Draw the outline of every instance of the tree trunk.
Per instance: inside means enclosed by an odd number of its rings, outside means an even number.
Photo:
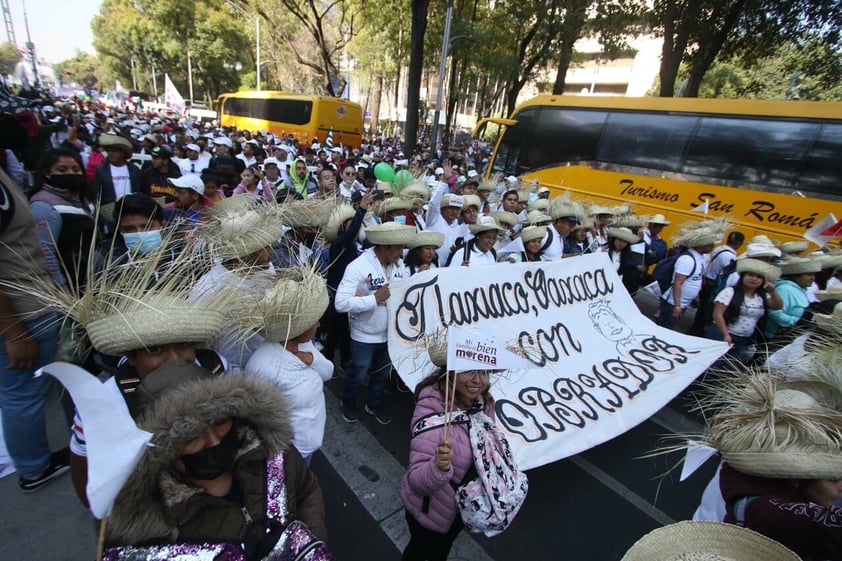
[[[697,98],[702,79],[712,65],[736,26],[745,7],[745,0],[739,0],[729,5],[727,13],[723,16],[720,28],[706,41],[700,41],[699,49],[691,63],[687,86],[684,96]],[[715,21],[721,18],[715,14],[711,19]]]
[[[370,124],[370,128],[372,136],[376,136],[379,132],[379,117],[384,79],[382,74],[375,77],[373,87],[370,98],[371,98],[370,109],[371,113]]]
[[[405,133],[406,144],[405,149],[407,156],[411,157],[416,148],[419,117],[419,101],[423,64],[424,38],[427,26],[427,17],[430,0],[412,0],[412,23],[410,47],[410,59],[407,80],[407,107]]]
[[[573,57],[574,45],[577,39],[582,35],[582,31],[587,20],[586,10],[591,0],[572,0],[566,3],[566,11],[561,29],[560,52],[556,77],[552,92],[553,94],[560,95],[564,93],[567,72]]]

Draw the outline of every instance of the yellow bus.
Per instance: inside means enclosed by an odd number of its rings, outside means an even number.
[[[572,194],[603,205],[630,204],[638,214],[664,213],[674,223],[702,219],[696,208],[707,205],[710,217],[728,215],[746,235],[764,234],[777,239],[797,239],[831,213],[842,220],[842,103],[674,98],[614,98],[543,95],[517,106],[510,119],[485,119],[478,123],[474,137],[490,122],[502,126],[486,175],[498,172],[538,181],[558,194],[568,189]]]
[[[334,143],[357,148],[361,145],[363,126],[362,109],[359,104],[341,98],[300,95],[296,95],[278,91],[242,91],[219,95],[217,106],[221,126],[226,127],[233,126],[240,130],[258,131],[263,130],[279,135],[290,135],[308,146],[317,137],[321,144],[331,130]]]

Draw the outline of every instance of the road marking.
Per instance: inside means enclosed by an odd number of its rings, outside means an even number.
[[[351,424],[344,421],[341,416],[338,398],[331,391],[324,391],[327,413],[324,441],[321,452],[334,469],[356,495],[366,510],[380,525],[384,532],[401,552],[409,542],[409,532],[406,524],[403,504],[400,497],[400,483],[405,469],[376,439],[360,422]],[[451,560],[464,559],[474,561],[494,561],[468,533],[464,531],[457,537],[449,556]]]
[[[577,455],[569,458],[572,463],[599,481],[604,485],[637,508],[645,514],[663,525],[675,523],[677,521],[644,499],[622,483],[581,456]]]

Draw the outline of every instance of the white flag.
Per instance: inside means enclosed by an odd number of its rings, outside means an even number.
[[[702,204],[697,206],[692,209],[695,212],[703,212],[706,216],[709,212],[709,199],[705,199],[705,202]]]
[[[820,234],[837,223],[836,217],[831,213],[820,221],[814,226],[808,230],[803,235],[804,238],[814,243],[820,247],[823,247],[835,237],[832,236]]]
[[[172,82],[167,74],[165,74],[165,104],[172,109],[178,112],[179,116],[183,114],[186,105],[184,99]]]

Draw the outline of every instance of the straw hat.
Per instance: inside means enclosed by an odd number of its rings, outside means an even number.
[[[427,230],[416,233],[414,237],[406,246],[410,249],[414,249],[420,247],[432,246],[438,248],[442,247],[444,243],[445,237],[443,233]]]
[[[240,213],[230,214],[223,216],[200,227],[201,234],[206,240],[212,252],[225,262],[245,257],[272,245],[280,238],[282,226],[282,216],[271,206],[267,204],[255,209]]]
[[[800,241],[792,242],[792,241],[781,244],[780,249],[783,254],[798,254],[806,251],[809,245],[807,241]]]
[[[815,273],[821,271],[821,264],[813,259],[796,257],[789,257],[790,258],[780,260],[779,265],[783,276],[789,276],[810,273]]]
[[[490,192],[495,191],[498,181],[494,178],[488,180],[482,181],[477,185],[477,191]]]
[[[405,199],[392,197],[392,198],[384,200],[377,208],[377,215],[382,217],[391,212],[398,211],[404,212],[410,210],[412,207],[412,201]]]
[[[736,269],[738,273],[750,272],[762,276],[766,282],[774,282],[781,276],[781,270],[775,266],[760,260],[747,258],[737,260],[737,264]]]
[[[122,136],[114,134],[102,134],[99,138],[99,143],[101,147],[106,148],[110,147],[120,150],[130,157],[133,153],[134,148],[130,140]]]
[[[547,226],[530,226],[523,229],[520,236],[524,243],[536,239],[542,239],[546,234],[547,230]]]
[[[418,342],[427,352],[432,363],[437,367],[444,368],[447,366],[447,328],[441,328],[433,333],[427,333],[422,335]]]
[[[252,317],[257,318],[259,332],[269,341],[283,343],[302,334],[315,325],[328,307],[329,297],[325,278],[314,268],[306,266],[283,268],[261,299],[257,309],[251,311]]]
[[[821,314],[815,313],[813,317],[818,327],[823,329],[842,333],[842,303],[838,303],[834,306],[832,314]],[[838,292],[842,295],[842,291]]]
[[[566,193],[550,201],[548,210],[548,214],[555,220],[564,218],[578,223],[582,221],[586,213],[583,206],[579,203],[571,199],[569,193]]]
[[[776,258],[781,256],[781,250],[770,244],[753,242],[748,244],[744,253],[736,259],[769,257],[774,257]]]
[[[528,213],[528,218],[527,222],[531,225],[542,225],[551,223],[553,221],[552,217],[545,213],[539,210],[533,210]]]
[[[393,222],[389,222],[372,226],[365,229],[366,238],[372,245],[406,245],[411,242],[416,234],[416,229],[412,226],[408,226]]]
[[[519,202],[523,203],[527,203],[531,197],[532,191],[524,189],[519,189],[517,192]]]
[[[842,268],[842,254],[826,254],[812,258],[816,260],[821,264],[822,270],[830,270],[832,271],[837,269]]]
[[[624,227],[614,228],[610,226],[607,230],[607,234],[609,238],[616,238],[625,241],[630,244],[634,244],[638,243],[642,240],[628,228]]]
[[[607,207],[602,207],[604,206],[593,204],[595,205],[591,205],[588,211],[588,216],[610,215],[612,216],[615,214],[614,209]]]
[[[464,210],[472,206],[478,209],[481,207],[482,202],[478,195],[468,194],[462,196],[463,201],[462,208]]]
[[[215,339],[223,327],[224,317],[222,312],[204,305],[188,304],[186,298],[174,296],[147,294],[140,301],[129,297],[120,299],[121,306],[109,314],[89,322],[85,328],[93,346],[100,352],[111,355],[120,356],[129,351],[174,343],[207,343]]]
[[[842,300],[842,284],[838,283],[823,290],[817,290],[814,294],[819,301],[823,302],[829,300]]]
[[[404,199],[411,200],[411,201],[420,200],[424,202],[428,201],[430,197],[430,190],[424,182],[414,181],[416,182],[411,183],[405,187],[399,192],[398,196]]]
[[[338,237],[340,229],[344,222],[355,217],[356,211],[352,206],[343,204],[336,207],[322,231],[323,236],[327,242],[333,242]]]
[[[591,217],[585,217],[581,222],[577,224],[573,227],[573,231],[576,232],[583,230],[592,230],[596,228],[595,220]]]
[[[671,223],[664,215],[659,213],[648,219],[650,224],[662,225],[666,226],[671,224]]]
[[[754,243],[763,244],[776,247],[780,246],[780,242],[777,240],[771,240],[768,236],[764,235],[755,235],[750,241],[750,243]]]
[[[517,214],[511,212],[501,211],[494,211],[488,214],[495,219],[500,225],[507,225],[512,227],[518,224],[520,220]]]
[[[456,195],[451,194],[447,194],[442,197],[440,204],[440,208],[445,208],[449,207],[462,208],[463,204],[463,197]]]
[[[649,218],[647,215],[625,214],[615,214],[609,221],[609,226],[614,227],[621,227],[630,229],[635,228],[641,228],[646,227],[649,223]]]
[[[716,414],[709,422],[703,442],[718,449],[726,462],[741,473],[762,477],[786,479],[839,479],[842,475],[842,414],[823,406],[808,394],[782,386],[769,376],[754,374],[729,383],[725,382],[715,389]]]
[[[731,524],[703,521],[683,521],[659,528],[644,536],[631,547],[620,561],[801,561],[798,556],[781,544],[757,532]]]
[[[551,202],[547,199],[537,199],[531,203],[527,207],[527,212],[538,211],[547,211]]]
[[[240,194],[220,200],[207,210],[208,217],[219,217],[242,212],[255,208],[257,202],[248,194]]]
[[[326,198],[315,197],[307,199],[295,200],[279,205],[278,209],[282,214],[282,220],[283,224],[292,228],[321,228],[325,226],[338,203],[338,199],[333,197]]]
[[[488,215],[478,217],[476,224],[469,224],[470,233],[477,234],[488,231],[496,231],[501,232],[506,230],[500,226],[494,218]]]
[[[728,221],[721,219],[715,219],[685,223],[673,240],[674,245],[689,248],[701,247],[714,244],[721,240],[728,227]]]

